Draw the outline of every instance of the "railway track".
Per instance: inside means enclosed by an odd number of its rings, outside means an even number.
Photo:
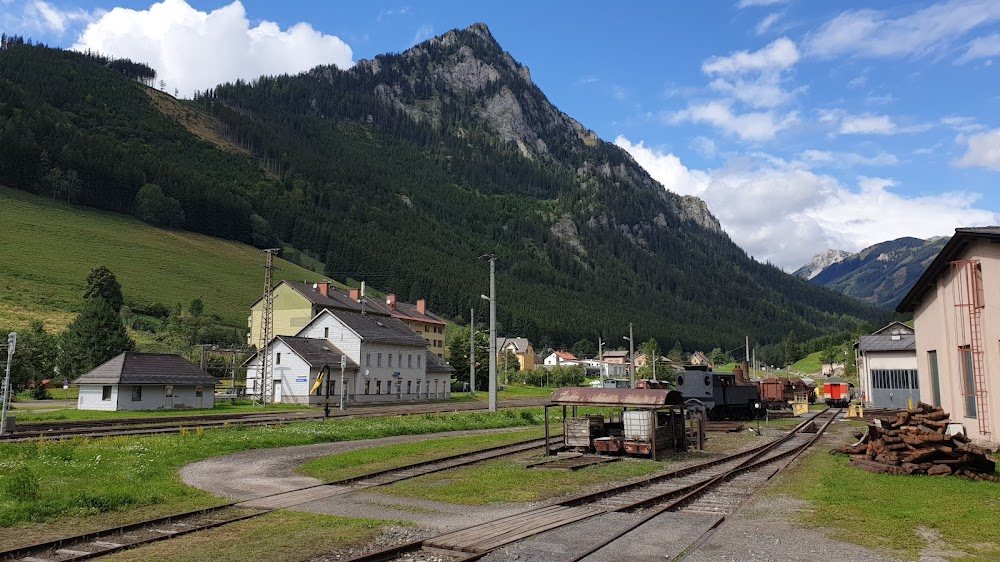
[[[0,436],[0,443],[25,441],[43,438],[50,440],[70,439],[76,437],[96,437],[179,433],[182,428],[188,430],[217,428],[235,424],[246,426],[262,426],[304,421],[312,421],[325,419],[321,411],[297,411],[281,413],[253,413],[182,416],[166,418],[133,418],[114,420],[98,420],[86,422],[49,422],[20,425],[14,433]],[[330,412],[330,419],[340,419],[416,415],[420,414],[486,410],[487,406],[480,402],[433,402],[416,404],[371,406],[356,406],[344,411],[336,410]],[[508,409],[538,406],[547,402],[547,398],[507,400],[499,404],[500,409]]]
[[[316,500],[389,484],[403,480],[544,447],[545,439],[533,439],[444,457],[289,491],[147,520],[107,529],[57,539],[0,552],[0,561],[17,560],[24,562],[64,562],[90,559],[260,516],[273,511]]]
[[[384,562],[412,558],[417,553],[449,556],[457,560],[475,560],[494,550],[545,531],[608,513],[643,510],[642,517],[633,525],[574,559],[580,561],[597,552],[664,512],[685,509],[722,513],[741,502],[776,472],[774,465],[777,461],[793,459],[808,448],[840,412],[827,409],[806,420],[786,435],[771,442],[733,455],[593,493],[570,498],[556,503],[483,524],[356,557],[350,562]]]

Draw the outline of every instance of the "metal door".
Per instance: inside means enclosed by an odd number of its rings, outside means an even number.
[[[174,394],[172,385],[165,385],[165,389],[164,408],[171,409],[173,408],[173,396]]]
[[[281,380],[273,380],[273,397],[272,401],[275,403],[281,402]]]

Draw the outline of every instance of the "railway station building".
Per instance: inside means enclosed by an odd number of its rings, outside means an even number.
[[[95,410],[116,411],[127,410],[198,409],[214,407],[214,389],[218,380],[177,354],[123,352],[73,381],[80,389],[77,408],[81,410]]]
[[[902,409],[918,403],[921,399],[914,329],[900,322],[894,322],[869,335],[861,336],[855,346],[860,385],[866,406],[877,408]]]
[[[966,435],[975,441],[989,445],[1000,443],[1000,314],[1000,226],[958,228],[897,307],[897,312],[914,314],[915,341],[922,400],[947,410],[952,421],[963,425]]]
[[[294,336],[277,336],[271,341],[272,385],[273,402],[320,404],[326,399],[313,391],[320,372],[327,366],[331,372],[330,393],[339,402],[340,393],[346,390],[348,403],[382,403],[407,400],[449,399],[452,368],[427,347],[425,340],[396,318],[338,310],[323,309]],[[265,388],[260,372],[263,354],[259,353],[247,360],[247,395],[256,396]],[[342,355],[346,360],[342,383],[340,366]],[[317,391],[326,394],[325,385]]]

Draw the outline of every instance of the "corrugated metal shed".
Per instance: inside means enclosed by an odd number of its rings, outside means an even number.
[[[152,353],[124,352],[75,379],[74,384],[106,384],[201,386],[213,386],[217,384],[217,379],[194,365],[179,355]]]
[[[655,408],[682,404],[683,400],[680,394],[676,391],[664,389],[629,389],[607,388],[571,387],[565,387],[556,390],[553,394],[552,405],[582,405]]]
[[[915,335],[911,334],[902,334],[897,336],[885,335],[866,335],[860,336],[858,347],[860,351],[870,352],[871,351],[915,351]]]

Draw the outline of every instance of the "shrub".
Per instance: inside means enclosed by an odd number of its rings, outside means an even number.
[[[10,498],[16,501],[23,502],[32,502],[38,499],[39,485],[37,477],[29,468],[23,466],[16,469],[9,476],[4,483],[3,488],[4,493]]]

